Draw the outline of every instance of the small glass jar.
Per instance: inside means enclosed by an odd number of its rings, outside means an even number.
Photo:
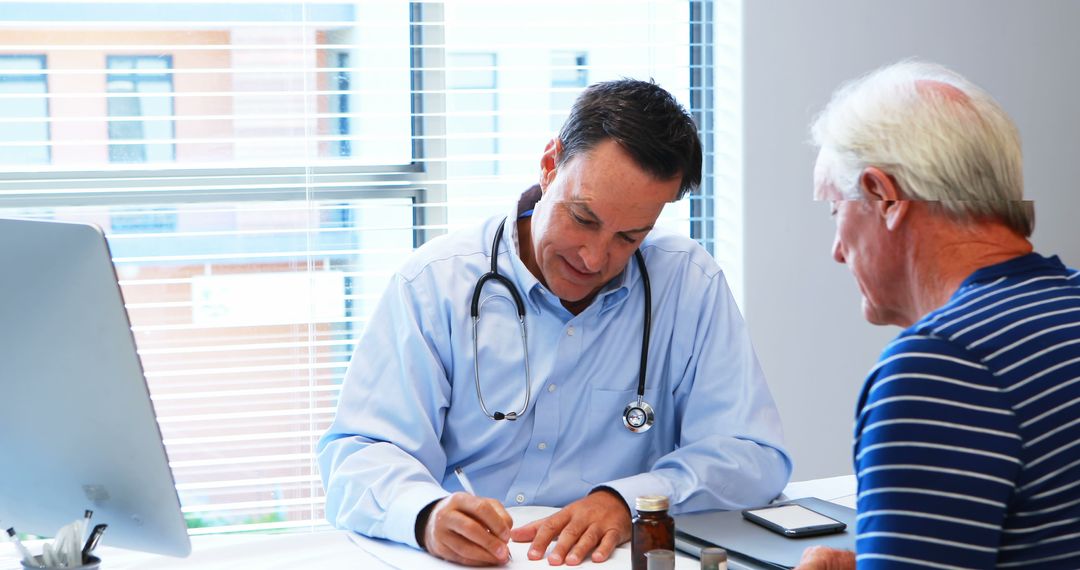
[[[632,522],[631,554],[632,558],[632,570],[647,570],[647,564],[646,553],[653,550],[674,550],[674,541],[675,537],[674,520],[668,513],[669,499],[665,496],[654,495],[638,497],[635,502],[637,515]]]
[[[728,570],[727,554],[726,549],[714,547],[707,547],[700,550],[700,566],[701,570]]]
[[[658,549],[646,552],[647,570],[675,570],[675,553],[670,550]]]

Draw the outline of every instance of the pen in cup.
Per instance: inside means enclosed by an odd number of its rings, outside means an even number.
[[[37,566],[37,565],[28,549],[22,543],[19,539],[13,527],[6,529],[7,536],[12,541],[22,557],[25,563],[30,566]]]
[[[90,524],[93,514],[92,510],[86,509],[88,510],[84,510],[83,527],[82,526],[83,535],[79,537],[80,541],[84,541],[88,538],[91,528]]]
[[[102,536],[108,525],[103,523],[95,526],[91,532],[81,552],[82,559],[84,564],[88,561],[89,557],[96,548]]]
[[[459,466],[454,469],[454,472],[460,483],[464,491],[470,495],[476,496],[477,494],[470,481],[461,467]],[[512,554],[508,551],[507,553],[510,560],[514,560]]]

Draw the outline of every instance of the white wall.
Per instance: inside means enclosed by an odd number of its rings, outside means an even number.
[[[796,461],[795,479],[851,473],[850,443],[854,403],[863,378],[882,348],[899,330],[872,326],[862,320],[858,292],[846,268],[831,261],[832,224],[826,204],[813,202],[811,185],[814,151],[808,143],[808,125],[838,84],[884,64],[913,56],[951,66],[994,94],[1019,126],[1024,142],[1027,197],[1036,201],[1037,227],[1034,241],[1038,252],[1059,254],[1070,267],[1080,265],[1080,192],[1075,181],[1080,180],[1080,38],[1073,28],[1080,19],[1080,1],[954,0],[744,0],[744,58],[745,310],[756,347],[783,418],[789,446]]]

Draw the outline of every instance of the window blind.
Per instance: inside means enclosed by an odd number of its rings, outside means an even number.
[[[738,84],[738,2],[635,0],[284,1],[10,2],[0,2],[0,215],[94,222],[106,231],[187,520],[193,533],[305,527],[323,524],[322,490],[311,449],[334,415],[338,389],[358,338],[389,276],[409,252],[430,238],[499,213],[537,178],[540,154],[584,86],[619,77],[653,78],[693,110],[706,144],[706,181],[700,194],[667,207],[660,222],[702,240],[738,284]]]

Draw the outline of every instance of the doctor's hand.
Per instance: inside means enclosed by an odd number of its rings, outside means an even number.
[[[547,558],[550,565],[556,566],[565,563],[572,566],[582,563],[591,552],[593,562],[602,562],[608,559],[614,549],[631,538],[631,519],[629,510],[621,496],[606,490],[598,490],[570,504],[555,514],[511,531],[511,538],[516,542],[531,542],[528,558],[533,561],[542,558],[551,542],[557,538],[557,542]]]
[[[821,546],[816,546],[805,549],[799,564],[794,570],[854,570],[856,566],[855,553],[847,550],[839,550]]]
[[[472,566],[485,566],[506,564],[509,559],[508,543],[513,522],[511,516],[498,501],[459,492],[446,497],[435,504],[424,527],[422,546],[434,556],[457,563]]]

